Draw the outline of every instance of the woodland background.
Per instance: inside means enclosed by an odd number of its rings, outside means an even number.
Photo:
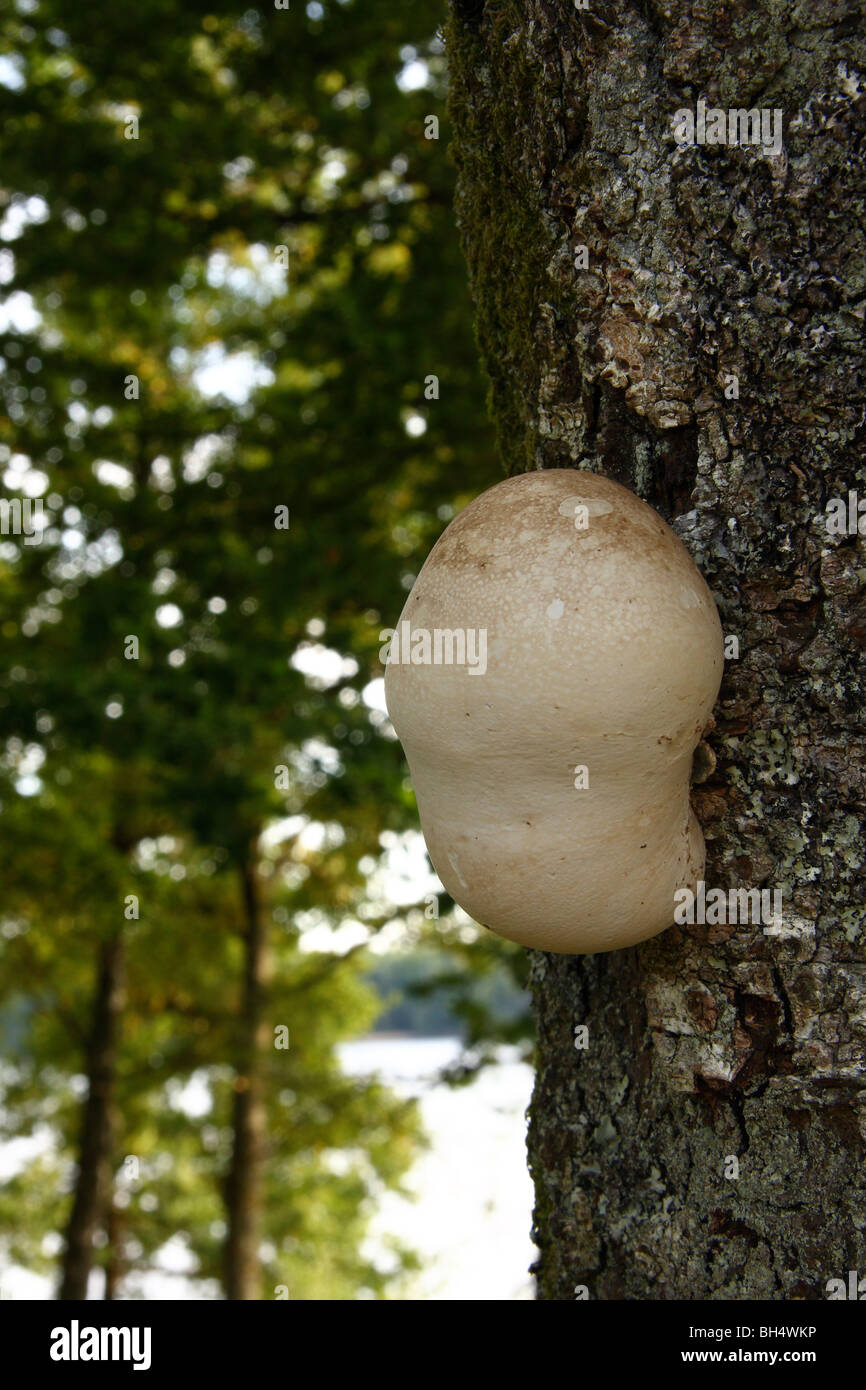
[[[395,1296],[413,1253],[398,1248],[386,1270],[360,1252],[380,1192],[400,1185],[423,1142],[415,1109],[376,1081],[344,1076],[334,1049],[371,1028],[398,984],[440,1001],[434,1029],[460,1026],[470,1051],[458,1081],[491,1056],[497,1040],[527,1038],[526,1011],[513,1006],[525,956],[500,941],[481,941],[445,896],[395,903],[384,864],[407,847],[417,819],[402,754],[380,705],[380,630],[395,623],[414,574],[453,512],[498,477],[453,213],[439,3],[335,0],[281,10],[208,2],[4,0],[0,17],[0,497],[42,497],[46,524],[37,545],[11,533],[0,536],[0,1125],[6,1140],[41,1135],[45,1146],[0,1192],[0,1265],[53,1273],[66,1296],[126,1296],[171,1238],[183,1238],[203,1289],[219,1279],[228,1297],[324,1299]],[[194,1114],[182,1100],[193,1077],[211,1103]],[[367,945],[386,930],[392,951],[374,956]]]

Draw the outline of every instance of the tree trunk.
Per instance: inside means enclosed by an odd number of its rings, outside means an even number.
[[[866,255],[864,149],[866,51],[860,0],[704,0],[594,0],[583,10],[566,0],[454,0],[448,33],[457,205],[494,411],[508,471],[565,466],[601,471],[630,487],[672,522],[709,582],[740,655],[728,661],[712,741],[718,767],[692,794],[708,842],[707,887],[782,889],[783,914],[778,934],[750,924],[673,927],[642,947],[594,957],[533,957],[538,1050],[528,1149],[536,1190],[537,1279],[541,1299],[824,1299],[828,1280],[866,1271],[866,976],[861,821],[866,795],[862,653],[866,637],[865,564],[857,535],[828,535],[824,504],[866,484],[864,473]],[[702,99],[724,111],[756,107],[783,113],[783,149],[674,143],[671,117]],[[590,1029],[586,1051],[574,1047],[578,1024]]]
[[[125,1213],[115,1204],[112,1192],[108,1196],[106,1216],[107,1248],[104,1282],[104,1301],[116,1301],[126,1270],[126,1264],[124,1251]]]
[[[268,1040],[264,1012],[268,970],[267,930],[259,905],[255,868],[249,860],[240,867],[245,918],[244,949],[244,976],[233,1108],[233,1150],[226,1191],[228,1229],[225,1252],[225,1294],[229,1300],[255,1300],[261,1297],[260,1237],[266,1119],[263,1089],[262,1065]]]
[[[119,932],[103,944],[100,951],[98,979],[93,1007],[91,1036],[87,1052],[88,1092],[84,1110],[74,1197],[66,1234],[59,1298],[65,1300],[86,1300],[89,1277],[93,1264],[95,1233],[105,1210],[105,1194],[109,1176],[109,1163],[112,1146],[112,1107],[124,996],[124,941]]]

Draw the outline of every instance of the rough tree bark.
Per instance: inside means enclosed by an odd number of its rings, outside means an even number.
[[[65,1300],[85,1300],[94,1257],[94,1237],[105,1213],[113,1130],[113,1101],[124,998],[124,966],[125,944],[119,931],[103,944],[100,952],[97,984],[93,1003],[91,1033],[87,1051],[88,1092],[83,1112],[78,1165],[73,1202],[67,1227],[58,1298]]]
[[[453,149],[458,169],[457,209],[506,469],[567,466],[601,471],[633,488],[675,526],[715,593],[725,632],[739,638],[739,660],[729,660],[711,737],[717,768],[692,794],[708,842],[707,885],[782,889],[784,926],[776,936],[750,925],[674,927],[638,949],[579,959],[536,954],[533,969],[539,1062],[529,1135],[541,1299],[572,1299],[581,1284],[593,1299],[817,1299],[851,1268],[866,1276],[866,976],[861,822],[866,796],[862,653],[866,639],[863,538],[827,535],[825,502],[866,486],[863,457],[866,392],[866,181],[864,159],[866,45],[860,0],[590,0],[587,10],[561,0],[453,0],[448,29]],[[783,111],[784,150],[728,146],[676,148],[670,118],[702,97],[724,110],[756,107]],[[574,1049],[575,1025],[589,1025],[589,1049]]]
[[[244,912],[244,978],[239,1027],[233,1110],[233,1151],[226,1184],[227,1234],[225,1250],[224,1285],[228,1300],[257,1300],[261,1294],[261,1267],[260,1256],[262,1192],[266,1134],[266,1119],[262,1072],[268,1029],[264,1013],[269,964],[266,922],[260,908],[255,865],[249,857],[240,867]]]

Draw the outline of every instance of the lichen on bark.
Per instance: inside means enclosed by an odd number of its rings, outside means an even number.
[[[648,0],[644,3],[493,0],[452,7],[448,30],[452,146],[458,172],[457,210],[476,308],[479,339],[506,471],[565,466],[603,471],[645,497],[674,525],[707,579],[740,655],[728,663],[710,742],[718,765],[692,795],[708,841],[707,883],[782,889],[784,911],[778,934],[747,925],[675,927],[639,949],[595,958],[534,957],[538,1067],[528,1146],[535,1183],[539,1297],[565,1300],[582,1284],[593,1298],[822,1298],[827,1280],[866,1270],[866,960],[862,827],[866,796],[863,659],[866,630],[863,536],[827,534],[825,503],[866,487],[866,174],[866,39],[855,0]],[[699,99],[726,110],[758,107],[783,112],[784,149],[675,145],[670,118]],[[589,1048],[574,1049],[575,1025],[589,1025]],[[727,1156],[739,1159],[739,1178],[725,1178]]]

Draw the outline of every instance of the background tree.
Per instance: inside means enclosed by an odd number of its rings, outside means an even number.
[[[369,1025],[375,1009],[362,952],[343,958],[303,950],[303,925],[361,914],[372,932],[395,911],[365,902],[367,875],[381,856],[381,836],[413,824],[413,805],[397,743],[362,693],[381,672],[379,631],[398,615],[401,591],[454,509],[495,476],[450,205],[451,178],[442,143],[425,137],[428,111],[441,108],[443,61],[434,4],[397,16],[388,5],[334,4],[284,12],[223,3],[174,14],[151,2],[124,14],[101,0],[74,11],[48,0],[0,16],[6,61],[0,71],[5,311],[0,339],[0,461],[8,494],[44,497],[46,526],[37,546],[7,534],[0,543],[3,949],[1,1030],[11,1045],[2,1124],[10,1135],[49,1134],[47,1153],[14,1180],[1,1207],[7,1253],[44,1269],[65,1229],[60,1291],[82,1298],[101,1264],[108,1297],[133,1289],[173,1236],[182,1240],[194,1278],[221,1279],[228,1296],[353,1297],[361,1288],[382,1296],[388,1275],[358,1251],[376,1193],[400,1182],[418,1142],[413,1110],[375,1083],[341,1076],[334,1046]],[[427,86],[414,89],[396,77],[414,58],[426,60]],[[272,1046],[278,1027],[289,1029],[289,1049]]]
[[[693,795],[708,841],[708,885],[782,888],[784,913],[778,934],[745,925],[677,927],[637,949],[581,959],[538,954],[532,963],[539,1058],[528,1149],[536,1186],[539,1296],[569,1300],[581,1284],[592,1298],[822,1298],[827,1280],[866,1266],[863,811],[866,800],[863,712],[864,570],[861,535],[828,536],[824,504],[864,484],[864,142],[866,45],[857,2],[780,5],[771,0],[608,2],[453,0],[447,43],[459,215],[502,454],[509,473],[542,466],[601,471],[631,487],[673,523],[708,580],[740,655],[728,662],[712,742],[719,764]],[[776,154],[734,145],[675,147],[671,117],[701,99],[725,110],[759,107],[784,113],[784,150]],[[589,1049],[575,1051],[575,1025],[589,1026]]]

